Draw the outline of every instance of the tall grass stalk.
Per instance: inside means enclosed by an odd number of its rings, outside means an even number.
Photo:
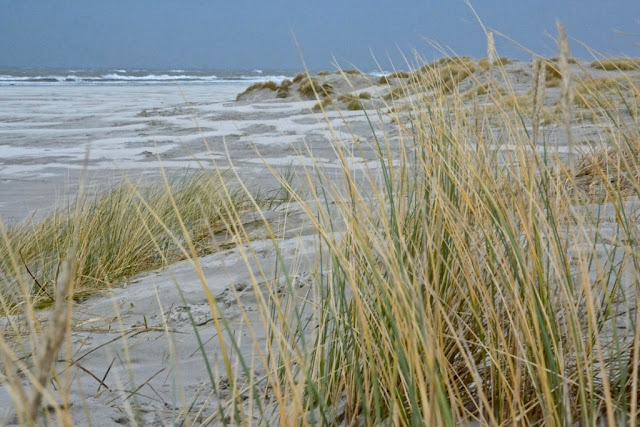
[[[572,169],[574,165],[573,133],[571,124],[572,118],[573,93],[571,90],[571,71],[569,65],[570,53],[568,40],[564,25],[559,22],[556,23],[558,34],[558,38],[559,58],[558,65],[561,76],[561,86],[560,84],[561,94],[560,99],[564,116],[564,120],[568,151],[569,165]]]
[[[591,213],[605,208],[593,204],[579,178],[587,173],[606,187],[605,196],[616,210],[618,238],[636,241],[637,228],[625,200],[636,191],[622,195],[623,188],[639,187],[623,177],[638,176],[636,157],[625,154],[627,141],[638,147],[638,134],[617,134],[604,160],[575,168],[561,163],[560,157],[544,158],[542,147],[530,145],[520,112],[504,110],[493,118],[503,134],[477,133],[458,95],[436,91],[410,100],[408,124],[401,124],[401,147],[392,159],[384,135],[371,143],[378,144],[380,168],[367,174],[373,195],[368,197],[353,187],[351,175],[345,169],[346,193],[334,187],[333,196],[346,227],[339,241],[324,237],[331,268],[321,312],[323,329],[317,338],[313,362],[314,386],[321,389],[329,407],[345,396],[347,422],[361,418],[366,424],[384,422],[436,425],[476,421],[486,424],[518,423],[529,424],[595,424],[604,416],[609,422],[636,417],[627,408],[637,408],[631,363],[635,323],[627,322],[625,333],[614,333],[620,321],[616,312],[634,312],[638,286],[637,249],[634,243],[615,248],[607,245],[602,217]],[[434,87],[433,75],[424,75],[424,87]],[[314,194],[317,206],[324,205],[322,193]],[[468,141],[472,141],[488,150],[473,150]]]

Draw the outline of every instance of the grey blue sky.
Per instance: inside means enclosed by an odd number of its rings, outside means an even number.
[[[427,40],[439,42],[460,54],[484,56],[486,43],[480,26],[467,5],[461,0],[326,0],[305,2],[298,0],[0,0],[0,66],[39,67],[116,67],[145,68],[300,69],[301,61],[291,33],[296,37],[309,68],[330,68],[334,57],[344,66],[351,63],[364,69],[373,68],[372,52],[386,69],[390,58],[396,65],[402,62],[401,50],[410,56],[413,48],[429,59],[439,56]],[[472,0],[473,5],[486,26],[503,33],[539,54],[554,55],[555,18],[565,22],[569,36],[596,49],[610,53],[640,56],[640,36],[623,35],[616,32],[640,34],[640,0]],[[500,54],[528,58],[512,42],[496,37]],[[588,53],[574,40],[571,47],[577,56],[586,57]]]

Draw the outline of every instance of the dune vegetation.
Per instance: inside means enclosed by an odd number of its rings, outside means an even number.
[[[367,189],[354,179],[342,135],[332,133],[344,184],[333,184],[326,171],[312,166],[302,170],[304,190],[293,188],[287,176],[276,174],[290,202],[298,203],[317,235],[317,258],[309,294],[300,295],[288,270],[269,280],[267,288],[254,287],[269,338],[266,347],[255,346],[252,356],[239,352],[238,338],[225,329],[227,320],[212,312],[226,347],[216,368],[227,373],[230,396],[200,423],[250,424],[256,418],[265,424],[337,425],[588,425],[633,423],[640,415],[640,315],[636,308],[640,295],[640,262],[638,216],[640,189],[640,125],[637,108],[640,90],[635,79],[570,81],[567,51],[558,64],[538,57],[529,93],[516,93],[470,58],[445,58],[397,76],[406,82],[385,98],[398,135],[399,154],[391,158],[390,137],[374,124],[387,114],[370,114],[373,139],[347,138],[351,144],[369,144],[377,149],[376,167],[363,171]],[[80,297],[103,286],[114,286],[131,275],[217,250],[215,235],[224,228],[247,255],[247,263],[255,262],[241,218],[243,212],[268,210],[266,198],[216,175],[201,174],[146,189],[125,183],[94,199],[82,199],[36,223],[26,223],[3,231],[1,296],[4,313],[19,314],[26,325],[14,323],[15,333],[0,335],[1,364],[22,421],[34,423],[43,405],[56,399],[45,386],[52,381],[54,361],[42,358],[29,363],[22,358],[20,337],[43,334],[70,347],[72,325],[62,322],[45,329],[35,309],[49,304],[61,319],[73,309],[63,296]],[[580,124],[579,108],[591,110],[601,126],[598,141],[578,141],[570,127]],[[302,95],[329,103],[331,89],[303,72],[294,79]],[[566,151],[544,139],[540,128],[550,122],[566,137]],[[545,87],[560,87],[560,100],[556,109],[544,104]],[[197,407],[181,407],[175,419],[189,424],[196,419]],[[460,94],[457,86],[467,78],[476,79],[474,89]],[[361,107],[365,94],[337,100]],[[64,408],[55,407],[45,416],[64,421]],[[612,60],[618,70],[631,70],[628,59]],[[29,393],[16,378],[23,374],[33,387]],[[261,369],[259,378],[250,371],[254,359]],[[609,62],[596,61],[597,67],[608,70]],[[498,60],[494,67],[505,67],[509,60]]]
[[[371,93],[367,92],[362,92],[356,93],[342,95],[338,97],[338,101],[342,102],[346,104],[347,110],[353,111],[358,110],[363,110],[364,108],[362,104],[362,100],[368,100],[372,97]]]
[[[165,184],[133,183],[125,182],[92,197],[80,197],[75,204],[69,204],[56,209],[41,220],[24,222],[6,231],[0,251],[0,271],[3,279],[0,297],[4,316],[18,305],[25,303],[25,297],[36,307],[46,306],[54,302],[55,284],[60,262],[65,258],[75,236],[77,240],[75,253],[76,277],[74,284],[74,298],[81,299],[108,286],[113,286],[138,273],[159,268],[186,258],[174,240],[182,235],[184,226],[197,254],[203,255],[219,248],[219,243],[210,236],[224,229],[226,211],[230,209],[241,212],[250,208],[245,192],[226,193],[222,184],[222,177],[219,173],[203,171],[169,178]]]
[[[608,71],[627,71],[636,70],[640,69],[640,58],[611,58],[609,59],[603,59],[594,61],[590,64],[592,68],[600,69]]]
[[[265,82],[258,82],[251,85],[243,92],[237,95],[238,101],[242,96],[257,90],[261,90],[266,89],[273,91],[278,91],[278,84],[273,81],[269,81]]]
[[[314,98],[318,96],[322,97],[330,95],[333,93],[333,86],[329,83],[321,83],[314,77],[308,76],[300,80],[300,84],[298,90],[301,96],[308,98]]]
[[[397,71],[387,75],[383,76],[382,75],[378,81],[378,84],[390,84],[390,79],[405,79],[410,77],[409,73],[405,71]]]
[[[331,97],[329,96],[325,96],[317,102],[312,108],[312,111],[321,111],[326,107],[330,105],[333,101]]]

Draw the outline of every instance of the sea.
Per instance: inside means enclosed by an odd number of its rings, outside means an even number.
[[[258,69],[248,70],[185,69],[74,69],[46,68],[0,68],[0,86],[27,85],[164,85],[174,83],[182,85],[187,84],[237,84],[244,85],[271,80],[279,82],[296,74],[295,70],[262,70]]]

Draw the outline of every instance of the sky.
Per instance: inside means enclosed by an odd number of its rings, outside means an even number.
[[[413,64],[414,52],[429,60],[441,57],[443,51],[476,57],[486,56],[486,40],[482,27],[469,6],[462,0],[326,0],[309,2],[284,0],[0,0],[0,66],[13,67],[190,69],[195,68],[226,69],[302,69],[303,61],[309,69],[331,68],[336,62],[343,67],[354,65],[366,71],[380,68],[403,68],[407,60]],[[615,55],[640,56],[640,0],[469,0],[484,25],[493,30],[500,55],[528,59],[532,55],[518,45],[539,54],[555,56],[555,23],[557,18],[565,24],[575,56],[592,58],[582,43],[593,49]]]

